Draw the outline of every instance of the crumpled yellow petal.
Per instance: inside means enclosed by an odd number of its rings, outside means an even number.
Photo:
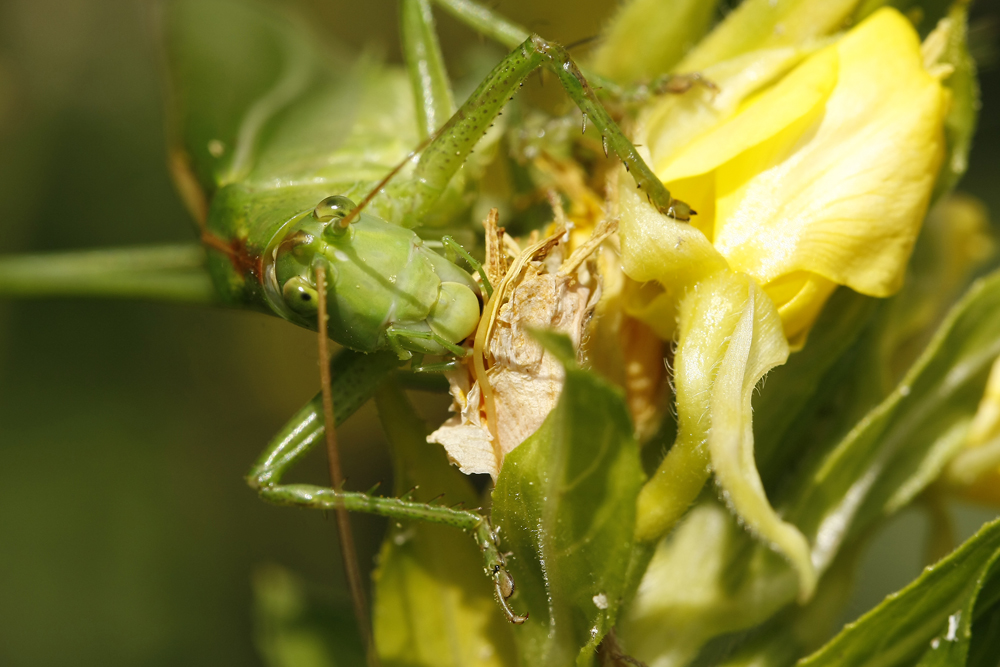
[[[781,0],[744,0],[704,39],[687,55],[676,69],[681,72],[702,71],[713,64],[752,51],[802,43],[839,30],[850,17],[858,4],[858,0]]]
[[[779,80],[818,48],[814,43],[796,47],[787,47],[756,51],[717,64],[702,71],[702,75],[718,88],[714,91],[699,85],[682,95],[668,95],[655,99],[641,114],[633,133],[637,143],[647,148],[652,156],[651,165],[658,174],[673,161],[673,157],[711,130],[736,114],[747,99]]]

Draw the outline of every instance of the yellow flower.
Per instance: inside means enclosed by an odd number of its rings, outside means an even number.
[[[791,346],[800,347],[827,298],[838,283],[872,296],[887,297],[901,286],[904,270],[925,213],[944,150],[943,123],[948,99],[938,79],[925,68],[917,35],[905,18],[896,11],[884,8],[832,44],[816,51],[761,93],[744,86],[747,95],[722,122],[701,110],[695,110],[715,123],[694,136],[680,137],[672,125],[691,127],[692,104],[667,100],[641,118],[636,141],[649,149],[653,168],[673,194],[699,211],[689,231],[670,229],[643,210],[645,205],[634,195],[623,196],[623,262],[626,273],[639,282],[654,280],[668,293],[677,294],[712,267],[724,266],[752,277],[775,303]],[[633,301],[633,311],[665,334],[671,326],[655,321],[670,312],[665,301],[654,307],[648,290]],[[785,48],[758,55],[772,74],[802,55],[803,49]],[[719,102],[703,97],[698,105],[733,106],[722,80]],[[678,254],[677,241],[682,238],[696,245]],[[700,261],[697,267],[684,259]]]
[[[752,532],[786,556],[798,575],[800,601],[811,597],[818,579],[809,543],[797,527],[783,520],[770,505],[754,461],[751,398],[757,382],[770,369],[785,362],[790,348],[800,347],[830,294],[841,284],[868,295],[884,297],[899,289],[944,156],[944,120],[949,100],[937,77],[926,69],[919,40],[911,25],[895,10],[883,8],[833,43],[772,47],[707,67],[703,73],[717,84],[721,92],[663,99],[640,118],[635,137],[648,153],[652,167],[674,195],[699,212],[689,225],[659,215],[624,178],[619,189],[621,253],[624,272],[636,283],[627,309],[666,338],[677,338],[674,379],[678,417],[677,440],[638,498],[637,538],[654,542],[673,526],[699,492],[712,470],[730,508]]]

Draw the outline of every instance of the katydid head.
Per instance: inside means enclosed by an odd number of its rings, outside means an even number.
[[[478,286],[468,272],[429,249],[413,231],[385,221],[371,214],[356,211],[355,203],[343,196],[333,196],[288,221],[266,250],[265,291],[273,309],[287,319],[309,327],[315,327],[320,298],[316,283],[316,268],[322,266],[326,273],[327,327],[330,337],[346,346],[365,352],[391,347],[403,358],[413,351],[428,354],[464,353],[460,346],[477,328],[481,310]]]
[[[330,245],[340,245],[351,241],[351,229],[349,225],[342,225],[342,220],[356,207],[348,197],[337,195],[325,198],[308,214],[304,215],[274,250],[274,259],[283,302],[289,309],[308,319],[317,315],[319,296],[316,289],[315,270],[317,263],[323,264],[331,278],[331,283],[335,284],[337,273],[334,262],[329,261]]]

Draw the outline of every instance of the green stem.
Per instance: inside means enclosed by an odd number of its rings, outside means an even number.
[[[643,487],[638,498],[638,506],[636,536],[639,541],[655,542],[672,529],[697,497],[710,475],[710,459],[708,450],[704,443],[691,443],[678,439],[667,455],[654,475]]]
[[[122,298],[203,305],[217,304],[219,300],[207,269],[205,251],[197,244],[136,247],[0,257],[0,297],[21,298],[94,297],[103,298]]]
[[[468,0],[434,0],[437,4],[464,24],[510,49],[517,47],[530,36],[530,32],[524,28],[507,20],[486,7]]]
[[[433,17],[428,0],[403,0],[400,5],[402,46],[404,59],[414,94],[418,126],[421,140],[427,139],[455,112],[455,105],[438,40]]]

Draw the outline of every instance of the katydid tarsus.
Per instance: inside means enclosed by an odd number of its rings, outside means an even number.
[[[0,263],[0,293],[39,296],[69,293],[103,295],[111,293],[195,302],[216,301],[275,314],[305,328],[325,328],[329,337],[349,348],[332,363],[333,417],[338,424],[373,395],[380,383],[412,354],[462,355],[464,341],[474,332],[488,291],[466,271],[433,251],[410,229],[447,216],[456,175],[508,101],[534,70],[547,68],[603,138],[606,150],[616,153],[655,208],[682,220],[692,213],[685,203],[673,199],[606,111],[564,48],[546,41],[467,0],[437,0],[438,5],[472,27],[513,49],[456,111],[426,0],[401,0],[403,51],[414,100],[415,117],[403,135],[422,147],[387,178],[379,180],[401,156],[398,146],[374,151],[379,157],[366,164],[344,164],[343,136],[327,150],[322,142],[337,132],[364,139],[344,121],[321,117],[342,104],[328,75],[316,69],[298,33],[274,34],[254,25],[284,57],[281,69],[265,87],[248,90],[245,102],[227,117],[225,108],[201,124],[191,120],[230,73],[205,65],[197,35],[176,35],[175,76],[195,78],[193,85],[174,80],[172,99],[175,127],[172,165],[182,194],[198,221],[212,279],[210,288],[186,249],[135,266],[104,261],[96,268],[62,259]],[[337,508],[446,524],[470,532],[483,552],[485,565],[509,621],[524,621],[506,604],[513,587],[489,520],[478,512],[317,486],[282,483],[283,474],[324,437],[326,430],[319,396],[299,412],[270,444],[246,479],[269,502],[327,510]],[[317,265],[328,277],[325,304],[330,312],[326,326],[318,325]],[[314,127],[324,128],[306,150],[278,150],[275,137],[299,141]],[[30,275],[45,262],[64,268],[58,276]],[[203,3],[181,1],[179,12],[197,13]]]

